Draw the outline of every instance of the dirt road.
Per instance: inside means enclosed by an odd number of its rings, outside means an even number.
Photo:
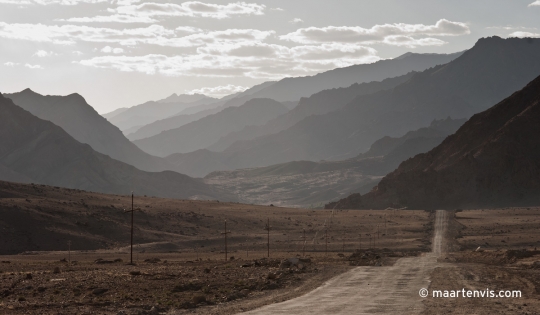
[[[348,315],[367,314],[419,314],[422,310],[422,299],[419,295],[419,289],[429,287],[429,276],[431,272],[437,265],[437,258],[444,250],[444,235],[447,223],[447,213],[440,209],[436,213],[432,252],[418,257],[399,259],[392,267],[359,267],[334,278],[315,290],[305,295],[285,302],[270,305],[242,314],[251,315],[264,315],[287,314],[301,315],[338,314]]]

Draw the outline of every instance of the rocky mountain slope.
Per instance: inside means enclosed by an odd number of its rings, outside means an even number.
[[[113,125],[100,115],[87,103],[83,97],[77,94],[73,94],[66,96],[44,96],[27,89],[18,93],[3,95],[6,97],[12,99],[15,104],[28,111],[33,115],[45,120],[50,121],[63,129],[77,141],[88,144],[96,151],[109,156],[114,159],[124,162],[146,171],[159,171],[173,168],[167,162],[160,158],[149,155],[141,150],[127,139],[117,127]]]
[[[475,115],[455,133],[434,149],[404,162],[394,171],[386,176],[373,191],[363,196],[356,194],[338,202],[338,208],[385,208],[389,206],[414,208],[419,209],[496,207],[537,205],[540,200],[540,138],[536,136],[540,133],[540,76],[524,88],[486,111]]]
[[[129,194],[130,191],[153,196],[177,198],[222,199],[234,199],[199,180],[170,171],[155,173],[141,171],[136,168],[95,151],[87,144],[80,143],[69,135],[66,131],[49,121],[43,120],[14,104],[11,100],[0,95],[0,180],[19,180],[10,176],[23,176],[23,181],[49,185],[66,187],[113,194]]]
[[[384,175],[393,170],[403,161],[420,153],[426,152],[438,145],[449,135],[453,133],[464,123],[465,119],[458,120],[446,119],[432,122],[430,126],[409,132],[402,137],[397,138],[385,137],[375,142],[369,151],[352,159],[334,162],[330,161],[317,162],[305,161],[295,161],[266,167],[228,171],[212,172],[204,178],[207,183],[218,186],[238,196],[243,203],[269,204],[300,207],[321,207],[326,203],[358,191],[365,193],[372,189]]]

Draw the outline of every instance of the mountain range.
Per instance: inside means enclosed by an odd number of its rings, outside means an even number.
[[[403,207],[422,209],[482,208],[537,205],[540,200],[540,138],[536,136],[540,131],[540,76],[524,88],[486,111],[475,115],[456,132],[431,151],[416,156],[402,163],[396,170],[384,177],[378,185],[366,195],[355,194],[326,207],[351,208],[372,208]]]
[[[385,175],[396,168],[401,162],[418,154],[426,152],[438,145],[449,135],[453,133],[466,121],[465,119],[455,120],[448,118],[443,120],[435,120],[427,127],[412,131],[399,138],[384,137],[375,142],[367,152],[354,158],[342,161],[325,161],[321,162],[303,161],[296,161],[264,167],[229,171],[218,171],[208,174],[204,179],[206,183],[217,186],[238,196],[242,203],[271,204],[283,206],[308,207],[319,207],[328,202],[348,195],[353,192],[367,193]]]
[[[174,198],[211,199],[234,200],[234,197],[206,184],[202,180],[193,178],[170,171],[155,173],[144,172],[132,166],[95,151],[88,144],[84,144],[76,140],[60,127],[49,121],[38,118],[22,108],[14,104],[12,100],[4,97],[0,93],[0,180],[11,180],[80,189],[97,192],[104,192],[112,194],[128,194],[132,191],[153,196]]]
[[[187,95],[178,95],[174,94],[165,99],[157,101],[151,101],[135,106],[126,109],[124,108],[115,111],[109,114],[104,115],[107,119],[126,134],[132,133],[143,126],[158,120],[177,114],[186,109],[218,101],[217,99],[211,98],[201,94]]]
[[[313,76],[286,78],[276,82],[270,81],[255,86],[230,98],[225,98],[219,101],[203,105],[192,106],[173,116],[183,115],[183,117],[164,119],[143,127],[137,126],[138,132],[126,132],[130,140],[138,140],[156,135],[163,131],[180,127],[187,123],[217,112],[231,106],[239,106],[253,98],[268,98],[284,102],[297,102],[303,97],[308,97],[315,93],[325,90],[350,86],[357,83],[364,83],[383,80],[404,75],[412,71],[422,71],[433,66],[446,63],[458,57],[462,53],[446,54],[422,54],[408,53],[397,58],[380,61],[370,64],[356,65],[345,68],[339,68]],[[250,134],[249,130],[244,134]],[[195,114],[197,116],[188,116]]]
[[[180,172],[197,172],[198,176],[205,172],[220,170],[267,166],[291,161],[306,160],[312,161],[327,160],[345,160],[366,151],[374,141],[385,136],[399,137],[409,131],[428,126],[433,119],[455,118],[468,118],[498,102],[524,86],[540,72],[540,39],[527,39],[491,37],[480,39],[475,46],[447,64],[434,67],[419,73],[415,73],[411,78],[392,88],[369,94],[357,96],[347,104],[325,114],[308,116],[286,129],[273,134],[267,134],[244,141],[236,141],[221,152],[208,152],[201,150],[184,154],[173,154],[166,159],[176,165],[183,165]],[[302,109],[300,103],[293,111]]]
[[[410,52],[393,59],[382,60],[369,64],[362,64],[341,68],[331,70],[311,76],[288,78],[280,80],[257,92],[251,95],[255,98],[271,98],[278,101],[292,101],[300,99],[302,97],[308,97],[320,91],[337,88],[346,87],[356,83],[363,83],[375,81],[381,81],[385,79],[404,75],[412,71],[422,71],[437,65],[445,64],[455,59],[460,56],[462,52],[447,54],[422,54]]]
[[[15,104],[28,111],[33,115],[49,121],[62,128],[77,141],[88,144],[97,152],[107,155],[116,160],[124,162],[146,171],[160,171],[173,168],[167,162],[162,159],[150,155],[144,152],[126,138],[119,129],[100,115],[78,94],[73,94],[66,96],[44,96],[27,89],[18,93],[3,95],[6,97],[12,99]]]
[[[210,146],[218,140],[224,135],[237,131],[248,125],[262,125],[273,118],[288,112],[288,109],[282,104],[271,99],[251,99],[241,106],[235,107],[236,106],[226,108],[215,114],[204,117],[196,121],[189,123],[178,128],[164,131],[157,135],[152,137],[135,141],[133,142],[141,149],[154,155],[165,157],[173,153],[181,152],[185,153],[190,152]]]

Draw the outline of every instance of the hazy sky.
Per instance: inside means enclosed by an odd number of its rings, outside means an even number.
[[[379,0],[268,0],[239,2],[229,1],[46,0],[0,0],[0,92],[14,92],[29,88],[41,94],[61,94],[80,93],[100,113],[165,97],[173,93],[202,92],[211,96],[222,96],[268,80],[276,80],[288,76],[304,76],[339,67],[396,57],[408,51],[444,53],[460,51],[472,47],[478,38],[486,36],[540,36],[540,0]]]

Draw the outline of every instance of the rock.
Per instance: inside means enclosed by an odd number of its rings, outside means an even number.
[[[31,273],[29,273],[26,275],[26,279],[28,280],[31,280],[33,278]]]
[[[141,272],[139,271],[130,271],[130,275],[135,276],[141,275]]]
[[[204,271],[204,273],[210,273],[211,271],[209,268],[205,268]]]
[[[119,263],[123,262],[123,260],[119,258],[118,258],[114,260],[115,263]]]
[[[152,258],[148,259],[145,259],[144,262],[151,263],[157,263],[161,261],[161,259],[157,258]]]
[[[53,274],[59,274],[61,272],[59,267],[55,267],[53,271]]]
[[[107,292],[108,290],[109,289],[101,288],[97,288],[92,291],[93,296],[94,295],[101,295]]]
[[[44,292],[46,289],[46,287],[41,286],[37,288],[37,291],[40,292]]]
[[[277,277],[278,276],[274,273],[270,272],[269,274],[268,272],[267,279],[271,280],[275,280]]]

